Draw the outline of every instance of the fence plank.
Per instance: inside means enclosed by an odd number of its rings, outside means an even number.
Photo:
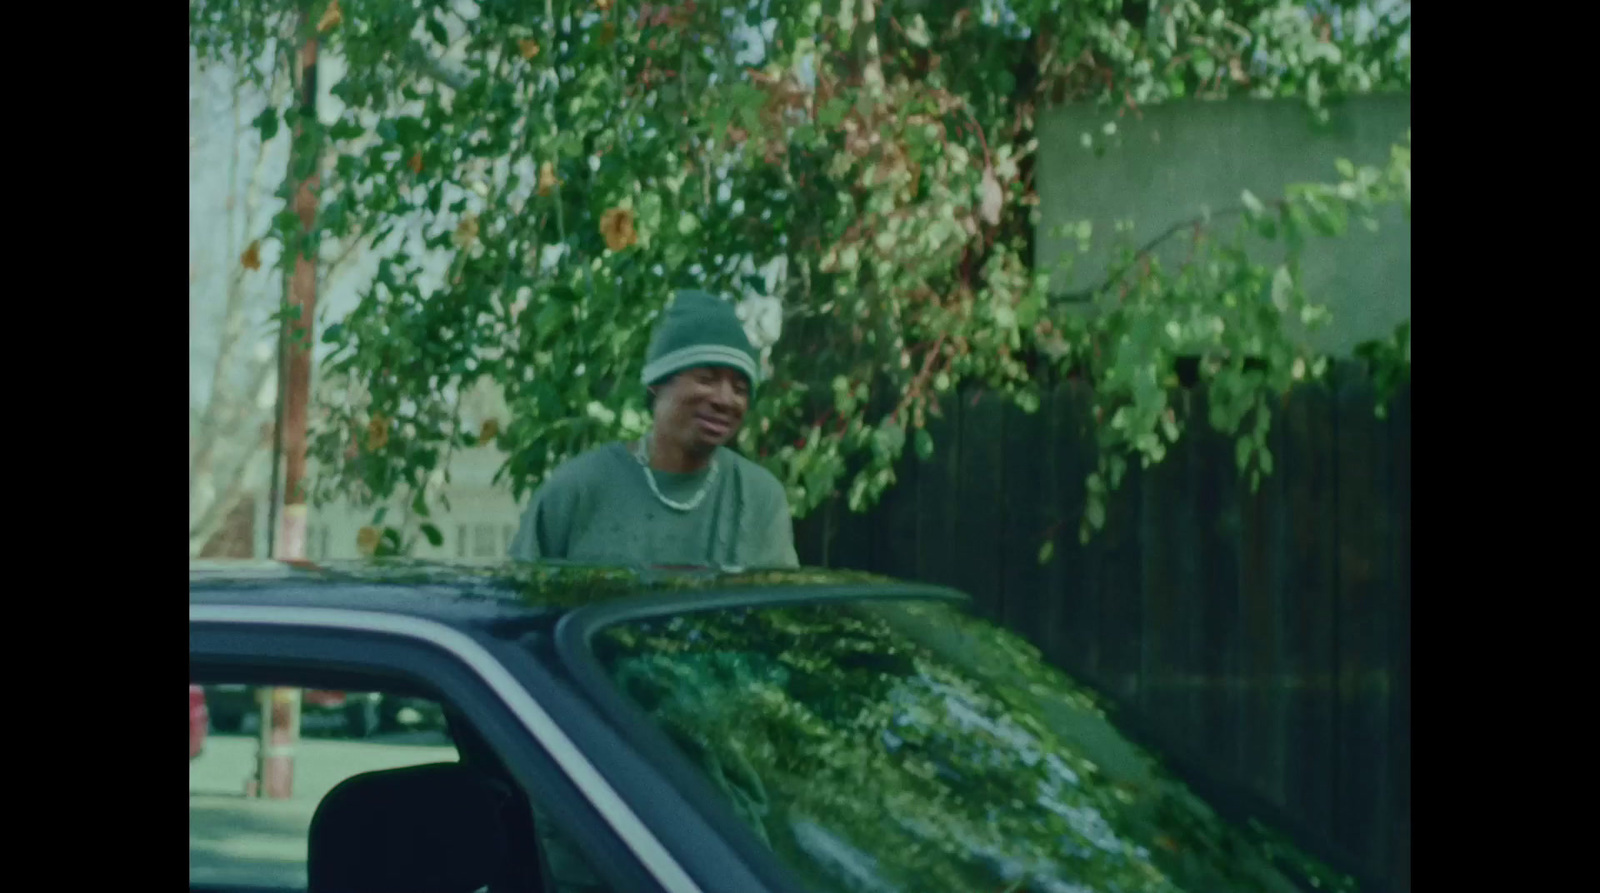
[[[819,506],[805,516],[794,521],[794,534],[797,555],[802,566],[811,567],[821,567],[827,565],[827,558],[823,545],[825,507]]]
[[[1189,484],[1196,500],[1197,570],[1204,594],[1199,621],[1192,628],[1191,652],[1197,654],[1202,677],[1218,681],[1201,689],[1197,706],[1200,748],[1210,763],[1225,768],[1228,774],[1235,777],[1245,769],[1242,745],[1250,730],[1245,726],[1244,703],[1247,688],[1242,657],[1246,644],[1240,574],[1240,499],[1232,447],[1227,438],[1214,431],[1208,422],[1209,401],[1204,391],[1196,391],[1185,400],[1189,425],[1183,436],[1193,445]]]
[[[955,585],[956,559],[952,548],[955,542],[955,527],[959,514],[956,503],[961,445],[961,399],[947,394],[940,402],[940,413],[928,416],[927,426],[934,443],[933,455],[917,477],[918,503],[923,509],[917,517],[918,556],[915,575],[918,580],[945,585]]]
[[[1138,705],[1158,730],[1178,742],[1189,742],[1194,730],[1189,710],[1193,669],[1187,631],[1192,624],[1190,613],[1195,601],[1191,578],[1186,580],[1182,570],[1182,551],[1188,547],[1182,528],[1194,526],[1193,509],[1186,489],[1189,455],[1185,441],[1172,448],[1165,460],[1145,470],[1138,493],[1140,501],[1139,534],[1142,629],[1140,656],[1141,697]]]
[[[1047,575],[1037,559],[1046,529],[1044,498],[1050,450],[1044,449],[1048,427],[1048,406],[1031,414],[1014,405],[1006,405],[1003,411],[1002,483],[1004,496],[1002,504],[1003,524],[1000,540],[1000,585],[1003,596],[1002,620],[1010,628],[1023,633],[1035,645],[1043,649],[1045,643],[1044,626],[1041,622],[1044,604],[1055,600],[1044,593]]]
[[[1088,680],[1097,680],[1100,668],[1098,582],[1092,570],[1093,553],[1080,542],[1079,527],[1084,512],[1087,476],[1093,468],[1093,444],[1089,422],[1089,391],[1082,383],[1072,382],[1057,389],[1048,402],[1050,406],[1048,453],[1053,480],[1040,495],[1049,502],[1044,512],[1054,536],[1055,553],[1048,567],[1048,590],[1053,604],[1048,608],[1047,654],[1063,667]]]
[[[895,469],[897,480],[883,498],[882,509],[874,514],[884,520],[881,528],[877,558],[873,570],[904,578],[915,576],[917,565],[920,500],[919,477],[925,466],[917,459],[913,442],[913,434],[908,430],[905,450]]]
[[[986,617],[999,618],[1004,610],[1000,562],[996,560],[1002,554],[1000,541],[1004,521],[1002,507],[1004,487],[1002,464],[1005,420],[1001,398],[993,393],[978,392],[961,395],[961,449],[959,459],[959,477],[955,500],[946,504],[944,510],[956,518],[956,537],[952,549],[958,560],[952,574],[956,586],[971,595]]]
[[[1271,553],[1281,576],[1274,585],[1283,620],[1282,663],[1288,712],[1284,759],[1286,805],[1329,831],[1339,782],[1335,746],[1337,702],[1334,684],[1338,670],[1335,651],[1337,610],[1336,566],[1338,531],[1331,522],[1337,509],[1337,433],[1333,393],[1325,386],[1306,387],[1290,404],[1285,429],[1289,442],[1280,447],[1286,461],[1277,464],[1288,499]]]
[[[1244,633],[1251,645],[1243,667],[1252,684],[1243,704],[1243,780],[1266,798],[1281,806],[1287,802],[1286,760],[1290,689],[1286,684],[1291,668],[1283,657],[1287,626],[1281,593],[1289,575],[1284,554],[1289,545],[1285,518],[1289,503],[1284,484],[1289,475],[1281,466],[1287,457],[1280,456],[1280,473],[1267,478],[1253,494],[1238,476],[1231,442],[1225,440],[1225,466],[1233,476],[1232,488],[1240,500],[1240,572],[1239,593]],[[1306,407],[1292,404],[1290,413],[1276,432],[1274,448],[1288,439],[1302,443],[1306,435]]]
[[[874,567],[872,542],[875,519],[864,513],[851,511],[843,493],[849,485],[849,479],[840,481],[841,494],[833,498],[832,519],[833,528],[836,532],[830,546],[834,567],[850,569],[868,570]]]
[[[1203,735],[1205,724],[1201,709],[1211,693],[1226,685],[1226,680],[1209,670],[1207,655],[1215,646],[1204,639],[1206,618],[1210,612],[1210,603],[1217,595],[1210,590],[1205,573],[1206,562],[1204,534],[1199,502],[1200,455],[1198,442],[1190,436],[1169,447],[1168,460],[1173,462],[1174,480],[1174,498],[1166,510],[1169,514],[1169,552],[1176,591],[1175,626],[1171,634],[1184,682],[1176,706],[1186,737],[1196,754],[1204,751]],[[1187,395],[1180,392],[1176,396],[1180,403],[1188,401]]]
[[[1394,564],[1394,627],[1389,647],[1394,659],[1389,738],[1391,745],[1391,804],[1386,823],[1390,829],[1386,836],[1394,845],[1388,870],[1395,893],[1410,893],[1411,778],[1410,724],[1411,604],[1410,551],[1411,519],[1411,394],[1409,385],[1398,395],[1392,408],[1389,448],[1394,455],[1394,475],[1390,492],[1395,503],[1396,525],[1391,542],[1396,553]]]
[[[1390,671],[1388,660],[1393,596],[1388,591],[1390,546],[1394,537],[1392,505],[1388,499],[1390,450],[1379,447],[1388,441],[1387,427],[1374,417],[1374,391],[1367,377],[1345,367],[1338,376],[1338,422],[1339,430],[1337,526],[1339,534],[1338,577],[1338,691],[1340,728],[1336,729],[1339,789],[1334,811],[1336,839],[1376,866],[1388,862],[1388,840],[1383,831],[1390,767],[1387,750]]]
[[[1109,495],[1105,527],[1091,544],[1094,557],[1093,568],[1096,578],[1101,654],[1100,672],[1101,684],[1126,704],[1137,704],[1141,695],[1141,661],[1145,618],[1142,604],[1140,530],[1143,473],[1137,463],[1133,463],[1119,489]]]

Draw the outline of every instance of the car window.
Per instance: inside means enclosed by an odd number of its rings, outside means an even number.
[[[1025,641],[947,605],[910,602],[725,610],[622,623],[599,631],[593,653],[620,690],[673,739],[747,825],[813,889],[835,893],[949,890],[1078,893],[1091,890],[1286,893],[1297,889],[1292,873],[1311,873],[1322,890],[1350,889],[1350,883],[1300,855],[1286,840],[1261,828],[1231,826],[1163,769],[1158,760],[1121,736],[1092,695],[1044,663]]]
[[[360,773],[422,764],[458,761],[458,753],[448,734],[439,704],[431,701],[393,697],[374,692],[301,691],[301,736],[294,750],[291,796],[284,800],[253,797],[260,746],[260,689],[242,685],[191,686],[190,837],[190,882],[192,887],[230,886],[306,889],[307,840],[312,816],[323,797],[337,784]]]

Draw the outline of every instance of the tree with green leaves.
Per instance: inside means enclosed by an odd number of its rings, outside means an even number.
[[[758,0],[633,4],[602,0],[269,0],[256,4],[192,0],[191,43],[205,60],[275,57],[287,64],[307,39],[347,64],[332,93],[343,105],[336,122],[313,121],[289,106],[267,112],[257,124],[295,130],[303,156],[324,159],[317,220],[309,234],[285,214],[273,232],[293,252],[356,232],[371,233],[383,256],[356,309],[321,333],[332,349],[323,374],[351,386],[325,403],[313,451],[324,469],[315,496],[377,502],[401,496],[426,513],[428,483],[458,448],[491,440],[509,454],[501,474],[519,496],[563,459],[597,442],[640,434],[648,423],[639,375],[652,319],[673,289],[688,285],[743,297],[781,346],[737,446],[778,474],[798,515],[840,492],[859,511],[890,486],[907,444],[924,456],[935,448],[927,423],[962,385],[984,385],[1033,410],[1044,382],[1072,373],[1091,381],[1101,424],[1084,536],[1104,519],[1104,500],[1131,461],[1158,462],[1188,423],[1168,401],[1173,356],[1197,356],[1212,397],[1208,423],[1239,438],[1241,471],[1270,472],[1265,436],[1274,397],[1323,368],[1298,324],[1318,318],[1319,304],[1300,286],[1296,256],[1304,237],[1373,219],[1378,205],[1410,202],[1408,135],[1385,166],[1330,170],[1330,180],[1264,199],[1248,197],[1236,232],[1212,222],[1187,263],[1167,269],[1129,245],[1087,315],[1052,298],[1052,271],[1033,266],[1030,247],[1039,216],[1032,174],[1036,118],[1053,103],[1092,104],[1107,115],[1159,103],[1234,95],[1302,97],[1311,116],[1348,95],[1410,88],[1409,4],[1360,0],[1130,3],[1123,0],[997,0],[971,5],[911,0]],[[504,391],[510,414],[504,422],[468,431],[460,420],[460,395],[488,378]],[[1283,238],[1289,260],[1264,264],[1241,248],[1246,231]]]
[[[282,282],[270,272],[277,245],[264,241],[283,175],[287,137],[260,133],[247,121],[254,106],[274,108],[287,99],[288,83],[283,71],[254,86],[238,76],[236,66],[214,66],[203,73],[191,58],[190,173],[191,208],[199,212],[190,224],[191,434],[189,555],[198,556],[224,527],[229,517],[264,480],[272,453],[278,361],[270,322],[281,300]],[[361,240],[355,237],[327,242],[318,266],[323,283],[336,282],[360,254]]]

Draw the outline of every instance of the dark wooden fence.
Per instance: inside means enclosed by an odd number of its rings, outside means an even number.
[[[1409,890],[1410,814],[1410,387],[1377,420],[1371,384],[1351,366],[1324,383],[1300,388],[1277,409],[1270,441],[1276,468],[1254,495],[1235,470],[1234,446],[1205,425],[1204,394],[1186,393],[1194,423],[1162,464],[1133,472],[1110,502],[1106,529],[1085,547],[1076,534],[1093,457],[1088,393],[1065,385],[1035,414],[1026,414],[985,393],[947,401],[935,427],[936,453],[924,463],[908,456],[895,487],[873,511],[858,516],[831,505],[796,525],[801,561],[953,585],[973,595],[986,613],[1028,637],[1053,663],[1106,693],[1152,734],[1157,746],[1265,799],[1397,892]],[[1042,541],[1053,534],[1057,545],[1047,566],[1037,562]]]

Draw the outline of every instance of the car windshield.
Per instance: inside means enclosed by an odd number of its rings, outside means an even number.
[[[807,606],[724,609],[612,624],[593,637],[593,654],[622,694],[671,737],[749,826],[811,889],[841,893],[922,893],[933,890],[1023,893],[1087,893],[1091,891],[1237,891],[1354,890],[1354,883],[1329,871],[1259,824],[1231,825],[1170,775],[1153,755],[1120,735],[1093,694],[1049,666],[1020,638],[940,601],[864,601]]]

